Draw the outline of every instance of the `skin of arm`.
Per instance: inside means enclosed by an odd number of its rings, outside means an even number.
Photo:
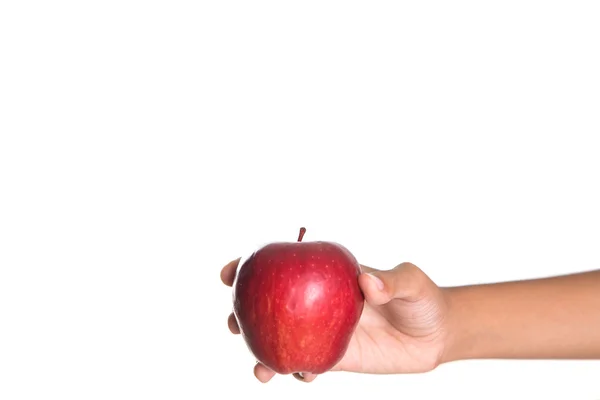
[[[537,279],[446,288],[442,288],[448,303],[448,337],[441,363],[470,359],[600,359],[600,270]]]

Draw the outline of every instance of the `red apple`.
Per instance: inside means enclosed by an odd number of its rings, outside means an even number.
[[[258,249],[240,264],[233,287],[234,313],[242,335],[249,349],[257,360],[279,374],[302,373],[324,373],[336,365],[345,354],[364,307],[364,297],[358,283],[361,268],[355,257],[343,246],[335,242],[317,241],[301,242],[306,228],[301,228],[297,242],[278,242],[268,244]]]

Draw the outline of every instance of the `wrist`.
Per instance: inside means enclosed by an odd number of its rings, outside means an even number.
[[[444,347],[439,364],[443,364],[472,357],[471,354],[477,343],[476,332],[471,323],[472,320],[477,320],[476,310],[470,308],[469,291],[469,287],[450,287],[446,288],[442,288],[447,307],[447,314],[445,327],[446,333]],[[480,327],[485,321],[479,321]]]

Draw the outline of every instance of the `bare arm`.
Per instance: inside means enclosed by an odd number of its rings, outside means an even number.
[[[531,280],[449,288],[445,288],[449,306],[448,320],[450,332],[442,363],[465,359],[600,359],[600,270],[575,274]]]

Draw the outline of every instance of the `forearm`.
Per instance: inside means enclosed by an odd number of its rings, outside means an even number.
[[[600,359],[600,271],[582,273],[534,280],[468,286],[444,289],[448,299],[449,311],[448,324],[449,328],[448,342],[442,362],[446,362],[464,359]]]

